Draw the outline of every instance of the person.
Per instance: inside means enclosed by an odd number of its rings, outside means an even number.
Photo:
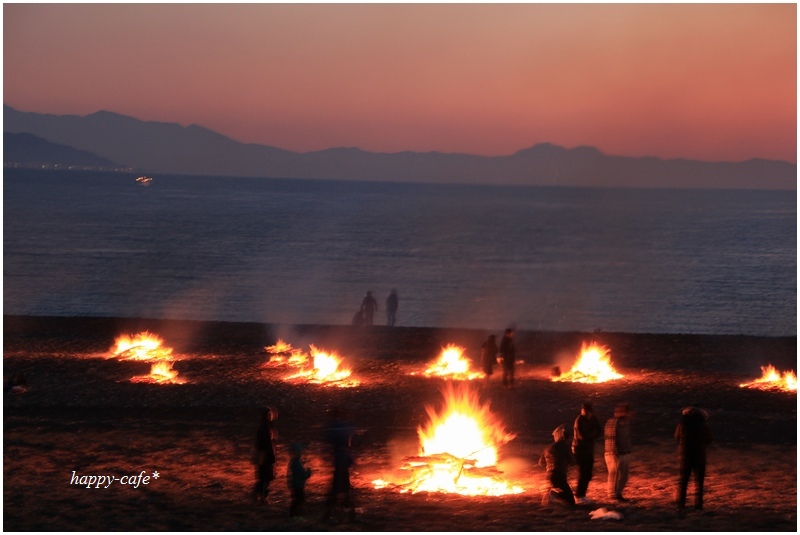
[[[623,492],[629,478],[630,450],[630,425],[631,411],[629,403],[618,403],[614,410],[614,416],[606,422],[604,430],[605,448],[604,456],[608,471],[608,490],[609,498],[621,502],[629,501],[624,497]]]
[[[684,409],[675,432],[675,438],[679,445],[680,472],[677,505],[680,510],[685,508],[689,478],[694,473],[695,494],[694,501],[694,509],[703,510],[703,492],[706,463],[706,446],[712,442],[713,438],[711,431],[707,423],[707,414],[695,404]]]
[[[290,517],[298,516],[302,511],[303,506],[305,502],[305,488],[306,480],[310,478],[311,474],[311,469],[305,467],[302,458],[302,452],[303,448],[301,444],[293,443],[290,447],[291,458],[287,470],[287,480],[288,486],[291,492],[291,499],[289,513]]]
[[[395,325],[396,316],[397,308],[398,310],[399,301],[396,289],[392,289],[386,301],[387,325],[391,327]]]
[[[273,408],[269,407],[262,410],[260,423],[256,434],[255,449],[253,460],[256,470],[256,482],[253,493],[253,499],[256,504],[269,504],[269,490],[270,483],[275,477],[275,466],[276,458],[275,445],[276,433],[274,427],[274,422],[277,417],[277,411]]]
[[[597,418],[594,414],[592,404],[587,401],[582,403],[580,413],[574,422],[573,431],[572,451],[575,456],[578,467],[578,482],[575,494],[577,503],[582,504],[589,504],[594,503],[586,497],[588,486],[593,476],[594,454],[594,445],[596,440],[601,437],[603,430]]]
[[[497,362],[498,347],[496,343],[496,335],[491,333],[483,343],[482,348],[481,359],[486,385],[489,385],[494,366]]]
[[[330,411],[331,419],[325,431],[325,438],[328,443],[333,446],[333,464],[334,470],[331,489],[327,498],[323,520],[327,521],[337,506],[341,505],[348,514],[350,520],[355,520],[355,506],[352,498],[350,478],[350,467],[355,463],[350,450],[352,437],[355,429],[343,419],[343,411],[337,407]]]
[[[552,488],[548,489],[546,497],[551,496],[560,500],[570,506],[575,506],[575,498],[567,480],[567,472],[569,464],[575,464],[575,460],[566,440],[566,429],[564,425],[559,425],[552,433],[554,440],[552,444],[548,446],[539,459],[539,464],[546,467],[547,478],[550,483]]]
[[[500,344],[499,351],[503,360],[503,385],[509,387],[514,387],[514,370],[516,355],[516,351],[513,339],[514,331],[512,328],[507,328],[504,333],[503,337]]]
[[[374,313],[378,309],[377,302],[373,296],[371,291],[367,291],[366,295],[362,301],[361,308],[362,313],[363,311],[363,323],[366,325],[372,325]]]

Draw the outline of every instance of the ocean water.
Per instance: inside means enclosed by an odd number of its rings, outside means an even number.
[[[765,335],[797,335],[797,197],[794,191],[600,189],[441,185],[175,176],[155,176],[149,187],[140,186],[131,175],[5,169],[3,178],[4,208],[3,298],[4,314],[112,316],[259,322],[283,324],[349,324],[367,290],[374,292],[380,307],[375,323],[384,323],[385,298],[394,287],[401,298],[396,325],[501,329],[512,324],[519,329]]]

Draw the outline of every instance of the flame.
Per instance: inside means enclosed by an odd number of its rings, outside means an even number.
[[[621,378],[624,376],[618,373],[611,364],[609,356],[610,352],[609,348],[595,343],[588,345],[584,342],[581,349],[581,353],[578,359],[569,372],[565,372],[551,380],[556,381],[576,382],[589,383],[599,383]]]
[[[489,404],[481,404],[477,393],[464,386],[456,388],[448,385],[443,391],[445,406],[440,413],[431,407],[425,407],[430,419],[427,425],[418,429],[420,444],[419,456],[406,458],[402,470],[411,471],[409,482],[395,485],[403,492],[417,492],[421,491],[455,493],[471,496],[481,495],[492,496],[522,493],[523,488],[512,486],[501,477],[501,472],[497,470],[498,447],[514,439],[515,435],[508,433],[500,421],[490,410]],[[383,488],[393,484],[381,479],[372,481],[375,488]]]
[[[136,376],[131,379],[131,382],[147,382],[161,384],[182,384],[187,382],[178,378],[178,372],[172,368],[171,362],[167,361],[160,361],[153,364],[149,375]]]
[[[753,388],[765,390],[777,390],[791,392],[797,392],[797,378],[793,369],[782,374],[773,365],[769,364],[765,367],[761,367],[762,373],[761,377],[751,382],[740,384],[739,387]]]
[[[163,341],[160,337],[145,331],[134,336],[124,335],[119,336],[115,341],[115,347],[111,349],[112,357],[121,358],[127,360],[172,360],[172,348],[162,347]]]
[[[270,360],[263,365],[271,367],[286,365],[298,367],[305,366],[308,361],[308,357],[302,350],[293,348],[290,344],[279,338],[274,345],[265,347],[265,351],[271,355]]]
[[[336,386],[347,387],[357,386],[360,383],[354,379],[349,379],[352,372],[349,368],[341,367],[343,359],[335,353],[331,353],[319,350],[314,345],[310,345],[311,353],[313,360],[313,368],[308,368],[302,369],[296,373],[286,377],[285,380],[291,380],[304,379],[310,383],[319,384],[335,384]]]
[[[440,377],[449,378],[457,380],[471,380],[482,376],[482,373],[470,371],[470,361],[464,357],[465,348],[457,346],[453,344],[448,344],[442,351],[437,361],[431,363],[423,374],[428,377]]]

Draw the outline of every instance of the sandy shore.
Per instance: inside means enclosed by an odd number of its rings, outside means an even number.
[[[517,332],[518,385],[504,390],[498,379],[479,395],[516,438],[501,449],[501,466],[507,479],[525,488],[523,494],[494,498],[422,493],[406,494],[372,487],[373,478],[396,476],[402,456],[417,454],[417,427],[427,421],[426,405],[440,406],[443,381],[418,375],[450,343],[461,345],[474,360],[487,332],[455,329],[279,325],[112,318],[59,318],[4,316],[4,380],[16,372],[26,375],[31,390],[22,395],[4,394],[4,530],[89,531],[257,531],[795,531],[797,527],[797,394],[742,389],[738,384],[757,378],[763,365],[796,370],[796,338],[606,333]],[[536,463],[555,425],[572,423],[584,398],[592,401],[602,422],[609,418],[615,403],[628,400],[635,410],[629,503],[621,507],[605,500],[605,466],[599,454],[589,495],[599,503],[571,510],[540,505],[545,473]],[[677,474],[677,455],[672,436],[682,406],[700,402],[708,412],[716,440],[710,450],[704,513],[678,513],[673,505]],[[328,408],[345,407],[351,421],[365,430],[354,446],[357,463],[352,479],[361,513],[355,522],[320,520],[331,475],[322,434]],[[264,349],[280,338],[304,349],[310,344],[341,354],[361,384],[354,388],[340,388],[286,382],[286,370],[262,366],[269,358]],[[176,386],[130,382],[131,377],[148,373],[149,363],[108,359],[116,336],[146,331],[159,335],[174,352],[174,367],[187,382]],[[249,461],[260,406],[278,407],[279,459],[271,506],[255,507],[248,500],[254,473]],[[610,347],[612,363],[625,377],[610,384],[586,384],[551,382],[552,367],[570,368],[583,341],[595,341]],[[288,492],[283,480],[290,442],[307,443],[306,459],[314,473],[307,486],[309,501],[304,519],[288,519]],[[95,490],[69,484],[72,474],[161,475],[138,488],[117,484]],[[622,521],[590,520],[589,511],[605,506],[622,512]]]

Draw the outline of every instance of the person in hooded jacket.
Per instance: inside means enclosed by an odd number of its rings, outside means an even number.
[[[706,466],[706,446],[712,442],[713,436],[707,422],[707,414],[695,404],[684,409],[675,432],[675,438],[679,446],[680,473],[679,480],[677,505],[679,509],[684,509],[687,496],[688,485],[690,477],[694,474],[695,491],[694,506],[696,510],[703,510],[703,491]]]

